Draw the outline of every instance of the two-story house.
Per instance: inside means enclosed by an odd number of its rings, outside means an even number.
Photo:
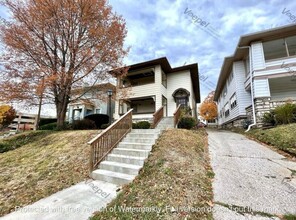
[[[296,101],[296,25],[294,24],[241,36],[236,49],[233,55],[224,59],[217,85],[214,99],[218,105],[218,124],[221,126],[241,126],[242,120],[249,118],[253,123],[250,127],[255,125],[262,126],[262,115],[267,112],[288,100]]]
[[[66,114],[67,121],[71,122],[74,120],[82,120],[86,116],[93,114],[100,114],[109,115],[108,110],[109,106],[109,102],[108,91],[112,90],[113,95],[111,101],[111,114],[113,118],[115,103],[114,99],[116,92],[116,88],[113,84],[109,83],[102,83],[104,84],[99,84],[92,86],[87,85],[78,89],[72,91],[71,99],[74,100],[68,105],[67,116]]]
[[[159,109],[163,107],[164,117],[169,117],[173,116],[176,109],[179,105],[190,108],[192,116],[197,117],[196,104],[200,102],[200,96],[198,70],[197,63],[193,64],[174,68],[171,67],[166,57],[161,58],[131,65],[126,76],[117,79],[117,97],[115,105],[115,118],[118,118],[132,108],[133,110],[133,120],[150,120],[153,118],[153,114]]]

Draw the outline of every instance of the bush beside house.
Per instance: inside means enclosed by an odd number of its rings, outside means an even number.
[[[285,104],[277,107],[273,110],[264,114],[262,119],[264,124],[264,126],[271,126],[285,124],[295,123],[296,121],[296,104],[290,103],[289,102]]]

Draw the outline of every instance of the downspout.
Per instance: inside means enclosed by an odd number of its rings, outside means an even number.
[[[251,87],[251,101],[252,105],[253,119],[253,123],[249,125],[247,130],[244,132],[248,132],[251,128],[252,127],[256,125],[256,121],[255,106],[254,100],[253,83],[253,72],[252,59],[251,46],[246,46],[242,47],[237,47],[242,49],[244,48],[248,48],[249,50],[249,58],[250,66],[249,64],[250,68],[250,77],[251,83],[250,81]]]

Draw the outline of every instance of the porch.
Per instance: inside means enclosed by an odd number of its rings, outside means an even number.
[[[255,108],[256,118],[258,125],[258,126],[262,126],[262,118],[264,114],[265,113],[270,111],[281,105],[285,104],[288,101],[295,103],[296,103],[296,82],[294,77],[290,76],[287,76],[283,77],[273,77],[268,79],[268,85],[267,87],[269,95],[268,97],[261,97],[255,98]]]
[[[154,112],[155,114],[156,108],[155,97],[153,96],[149,96],[151,97],[132,98],[127,100],[120,100],[119,103],[119,115],[121,116],[123,115],[131,109],[133,109],[132,114],[132,116],[133,120],[142,119],[152,120],[153,116]]]

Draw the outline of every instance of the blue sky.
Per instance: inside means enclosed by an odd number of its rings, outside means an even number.
[[[202,101],[208,93],[215,88],[224,57],[232,55],[238,42],[240,36],[246,34],[289,24],[292,22],[288,16],[282,13],[288,10],[296,16],[296,2],[290,1],[283,4],[283,1],[277,0],[266,1],[252,0],[221,0],[198,0],[194,1],[186,0],[144,0],[140,1],[128,0],[109,0],[115,12],[121,15],[125,18],[127,25],[128,33],[126,41],[126,45],[131,47],[130,53],[125,60],[127,64],[131,64],[161,57],[166,56],[173,67],[180,66],[192,63],[198,63],[200,73],[206,81],[200,80]],[[202,21],[209,25],[207,27],[201,26]]]
[[[109,0],[110,5],[112,5],[114,11],[125,19],[127,24],[128,34],[126,40],[126,45],[131,47],[129,54],[124,60],[127,65],[154,59],[165,56],[167,57],[172,67],[181,66],[185,64],[198,63],[200,75],[206,80],[200,80],[201,95],[202,101],[210,91],[215,89],[220,70],[224,57],[232,55],[238,42],[240,36],[246,34],[289,24],[293,21],[286,15],[282,12],[289,10],[291,14],[296,15],[296,1],[291,1],[284,3],[280,0],[261,1],[257,0],[198,0],[194,1],[186,0],[143,0],[139,1],[131,0]],[[0,8],[1,17],[6,17],[6,13],[4,9]]]

